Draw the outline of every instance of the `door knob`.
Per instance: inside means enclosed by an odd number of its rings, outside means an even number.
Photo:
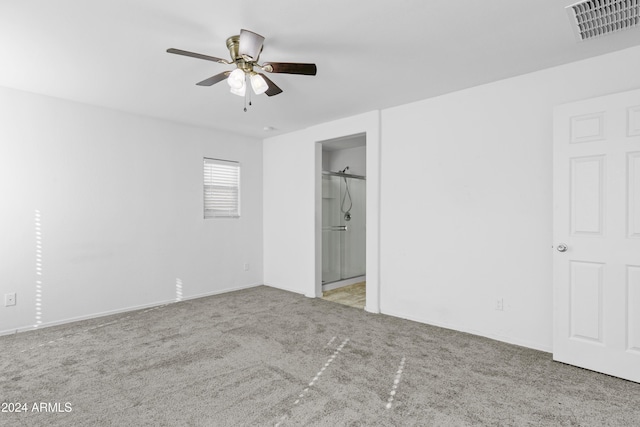
[[[557,250],[560,252],[566,252],[568,248],[568,246],[566,244],[562,243],[557,246]]]

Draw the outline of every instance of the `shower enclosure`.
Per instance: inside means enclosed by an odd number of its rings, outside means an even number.
[[[366,182],[365,177],[341,172],[330,172],[324,171],[322,179],[322,285],[366,275],[365,257],[366,245],[366,199]]]

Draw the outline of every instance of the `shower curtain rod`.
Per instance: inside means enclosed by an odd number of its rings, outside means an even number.
[[[335,176],[347,178],[353,178],[357,179],[366,180],[365,176],[349,174],[347,173],[338,172],[326,171],[322,171],[322,174],[325,175]]]

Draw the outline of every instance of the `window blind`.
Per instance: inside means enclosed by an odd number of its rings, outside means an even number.
[[[204,158],[204,218],[225,217],[240,217],[240,165],[238,162],[215,159]]]

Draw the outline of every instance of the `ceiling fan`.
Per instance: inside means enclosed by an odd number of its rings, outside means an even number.
[[[198,83],[201,86],[211,86],[226,79],[233,93],[240,96],[245,96],[247,85],[250,84],[254,93],[259,94],[266,93],[267,96],[273,96],[282,93],[281,89],[263,73],[257,72],[255,68],[268,73],[278,73],[308,75],[316,75],[317,69],[316,65],[312,63],[301,63],[269,62],[259,65],[258,60],[263,48],[264,37],[254,32],[242,29],[239,35],[235,35],[228,38],[226,44],[231,56],[231,61],[220,58],[172,48],[167,49],[167,52],[230,65],[235,63],[236,69],[219,73]]]

